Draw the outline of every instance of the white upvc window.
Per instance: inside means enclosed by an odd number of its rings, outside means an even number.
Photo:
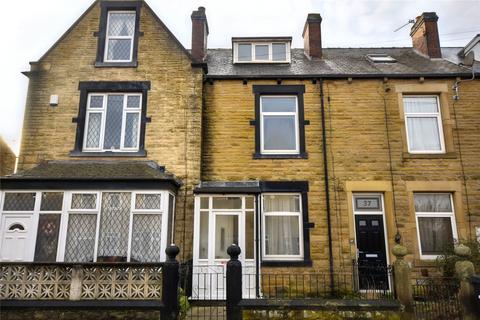
[[[104,62],[131,62],[133,54],[135,28],[136,12],[134,11],[108,11],[107,28],[105,45]]]
[[[234,42],[234,63],[290,63],[290,42]]]
[[[299,132],[298,109],[298,101],[297,96],[273,96],[269,95],[260,97],[260,141],[262,154],[299,154]]]
[[[421,259],[435,259],[446,251],[458,239],[453,202],[453,198],[451,193],[414,193],[414,203],[420,254]]]
[[[142,102],[142,94],[138,93],[90,93],[87,100],[87,104],[84,139],[83,146],[83,151],[88,152],[114,151],[129,152],[134,152],[139,150],[140,129]]]
[[[445,148],[442,121],[439,100],[439,96],[403,96],[403,103],[408,146],[409,153],[445,153]]]
[[[0,261],[79,262],[77,263],[110,261],[121,262],[159,262],[165,260],[165,249],[167,242],[169,211],[173,209],[169,202],[174,202],[174,196],[167,191],[158,190],[140,191],[62,191],[51,190],[47,191],[12,191],[4,192],[0,209]]]
[[[262,194],[262,209],[263,238],[262,244],[263,260],[267,261],[278,260],[303,260],[303,238],[301,196],[300,194],[267,194]]]

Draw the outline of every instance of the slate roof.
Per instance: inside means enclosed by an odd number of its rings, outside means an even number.
[[[106,180],[110,181],[121,180],[139,180],[170,181],[180,187],[181,181],[172,174],[166,171],[164,167],[160,166],[154,161],[78,161],[65,160],[67,161],[45,161],[33,168],[4,177],[0,180],[92,180]]]
[[[248,78],[273,78],[277,77],[288,78],[317,76],[322,77],[335,77],[339,78],[352,77],[415,77],[424,76],[428,77],[463,76],[471,76],[471,71],[446,59],[430,59],[418,53],[411,47],[402,48],[323,48],[323,59],[309,59],[304,53],[304,49],[291,49],[291,64],[232,64],[232,49],[209,49],[206,60],[208,67],[207,78],[233,78],[237,79]],[[366,58],[366,54],[387,54],[396,59],[397,63],[373,63]],[[453,53],[449,51],[449,57]]]

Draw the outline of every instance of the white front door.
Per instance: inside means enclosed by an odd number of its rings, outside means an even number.
[[[242,264],[243,280],[243,292],[245,297],[254,297],[255,285],[255,249],[254,245],[255,231],[254,196],[196,196],[195,209],[194,234],[194,251],[192,293],[192,299],[224,300],[226,293],[226,264],[230,258],[227,252],[229,245],[236,244],[241,248],[242,252],[239,258]]]
[[[1,225],[3,229],[1,242],[0,255],[0,261],[32,261],[34,246],[35,240],[34,242],[33,218],[34,216],[30,214],[26,215],[16,215],[4,214],[2,217],[2,221]]]

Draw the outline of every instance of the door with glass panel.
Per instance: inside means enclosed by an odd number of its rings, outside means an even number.
[[[386,237],[386,232],[384,220],[384,211],[383,198],[382,194],[355,194],[353,197],[353,203],[355,223],[355,229],[357,253],[358,283],[360,290],[389,290],[390,286],[388,276],[388,268],[387,270],[388,261]]]
[[[244,296],[254,296],[256,278],[255,274],[254,221],[254,196],[198,196],[195,203],[194,242],[194,254],[192,288],[192,299],[216,299],[221,300],[225,299],[226,287],[226,264],[229,259],[227,252],[228,247],[233,244],[240,246],[242,252],[239,258],[243,266],[243,287]]]

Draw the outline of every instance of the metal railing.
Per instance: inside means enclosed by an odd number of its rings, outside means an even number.
[[[359,278],[359,272],[335,272],[332,276],[329,272],[287,273],[263,273],[258,276],[253,275],[247,276],[243,275],[243,281],[255,281],[255,284],[249,283],[244,284],[244,288],[251,288],[255,286],[256,290],[243,290],[244,299],[247,292],[247,299],[300,299],[323,298],[350,299],[394,299],[393,278],[393,274],[391,268],[381,267],[383,268],[372,268],[369,271],[377,273]],[[333,276],[333,288],[331,285],[331,279]]]
[[[162,298],[162,263],[145,264],[141,263],[85,263],[81,264],[69,263],[0,263],[0,300],[123,300],[128,299],[153,300]]]
[[[460,282],[456,278],[432,277],[427,278],[418,278],[414,279],[413,290],[414,309],[416,318],[426,320],[433,319],[437,320],[442,319],[462,319],[461,306],[458,298],[458,294],[460,286]]]

